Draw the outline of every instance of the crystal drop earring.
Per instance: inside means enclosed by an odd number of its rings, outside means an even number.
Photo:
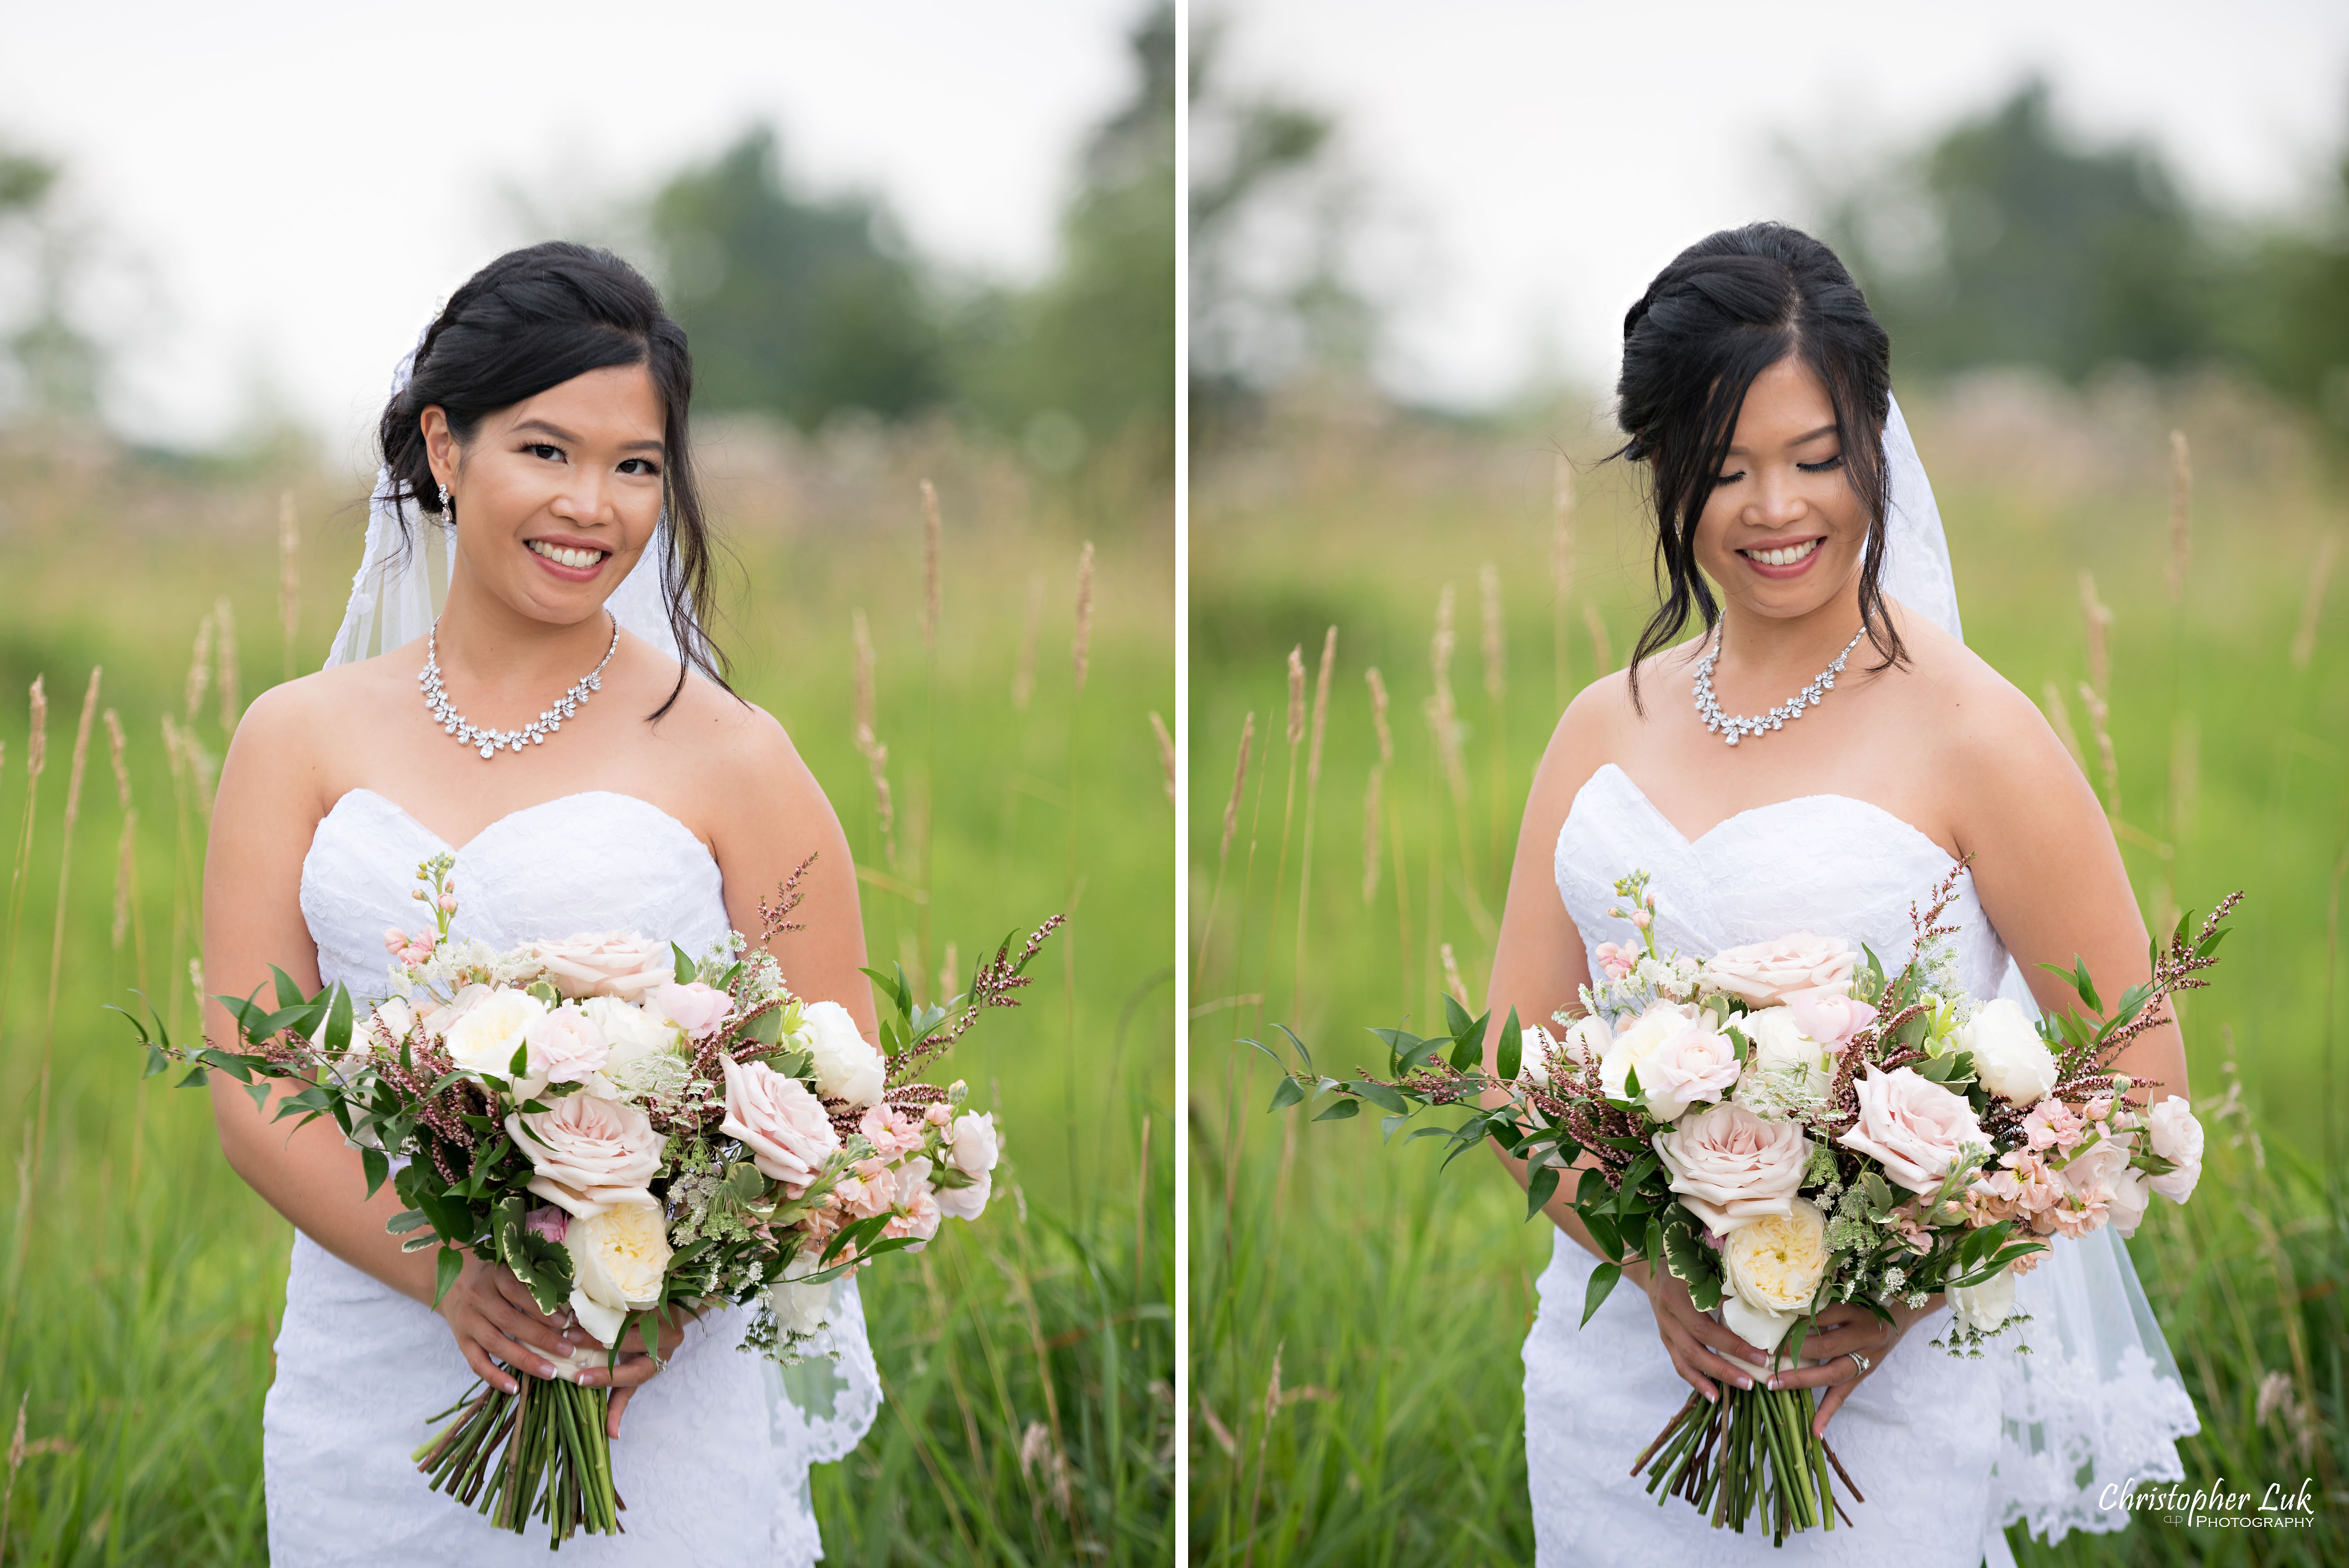
[[[455,521],[449,488],[444,484],[439,484],[438,489],[438,498],[439,507],[444,522],[453,528]]]

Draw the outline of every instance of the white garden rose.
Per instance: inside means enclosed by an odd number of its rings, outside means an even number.
[[[2150,1190],[2181,1203],[2189,1200],[2199,1180],[2206,1137],[2187,1099],[2172,1094],[2147,1113],[2145,1131],[2152,1153],[2178,1166],[2177,1171],[2150,1178]]]
[[[444,1037],[446,1048],[458,1068],[475,1074],[508,1078],[517,1048],[523,1047],[528,1028],[548,1012],[544,1004],[524,990],[498,990],[478,999],[450,1025]]]
[[[1787,1214],[1799,1188],[1810,1149],[1799,1123],[1766,1120],[1742,1105],[1731,1101],[1691,1113],[1671,1129],[1655,1134],[1654,1145],[1669,1173],[1669,1186],[1716,1238],[1761,1218]]]
[[[1723,1323],[1757,1349],[1774,1350],[1795,1321],[1807,1314],[1827,1267],[1824,1212],[1807,1199],[1795,1197],[1785,1214],[1757,1219],[1736,1229],[1723,1241],[1721,1257],[1727,1286],[1721,1305]]]
[[[1760,1089],[1766,1078],[1772,1105],[1793,1101],[1815,1102],[1826,1094],[1834,1071],[1835,1057],[1827,1046],[1804,1030],[1792,1006],[1779,1006],[1747,1014],[1736,1023],[1753,1048],[1744,1069],[1748,1083]]]
[[[574,1284],[570,1304],[580,1324],[607,1347],[616,1343],[629,1312],[647,1310],[662,1301],[664,1277],[672,1252],[665,1233],[665,1218],[657,1207],[624,1205],[570,1221],[564,1243],[572,1260]]]
[[[938,1188],[934,1195],[940,1213],[968,1222],[978,1220],[991,1197],[992,1171],[999,1158],[999,1135],[988,1113],[965,1112],[950,1123],[951,1138],[945,1152],[945,1165],[975,1179],[969,1186]]]
[[[1696,1008],[1686,1004],[1657,1003],[1609,1037],[1599,1058],[1601,1084],[1610,1099],[1627,1099],[1630,1075],[1637,1071],[1643,1097],[1652,1090],[1649,1063],[1671,1039],[1694,1026]],[[1658,1116],[1658,1120],[1673,1120],[1673,1116]]]
[[[2014,1105],[2034,1105],[2047,1097],[2058,1079],[2055,1057],[2019,1004],[2011,998],[2000,997],[1982,1005],[1957,1032],[1955,1041],[1960,1049],[1971,1051],[1977,1078],[1987,1091]]]
[[[885,1061],[879,1050],[863,1037],[852,1015],[837,1002],[821,1001],[808,1004],[803,1009],[802,1026],[794,1040],[812,1054],[818,1091],[824,1098],[843,1100],[854,1109],[880,1102],[885,1087]]]
[[[1944,1295],[1958,1327],[1983,1334],[1996,1332],[2014,1311],[2016,1276],[2010,1265],[1982,1284],[1972,1286],[1951,1285]]]
[[[1612,1031],[1603,1016],[1594,1014],[1575,1019],[1559,1037],[1559,1043],[1566,1058],[1578,1068],[1601,1060],[1613,1038]]]
[[[1549,1060],[1557,1043],[1543,1026],[1537,1024],[1521,1027],[1519,1081],[1546,1088],[1551,1085]]]
[[[601,1070],[602,1078],[616,1089],[638,1091],[657,1087],[661,1070],[669,1062],[683,1062],[681,1037],[678,1027],[663,1015],[616,996],[593,995],[577,1005],[595,1025],[607,1044],[608,1057]],[[590,1085],[591,1089],[602,1089],[604,1085]]]

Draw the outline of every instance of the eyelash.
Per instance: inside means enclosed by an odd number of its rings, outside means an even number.
[[[622,472],[637,471],[651,477],[657,477],[660,469],[651,459],[637,458],[624,460],[620,467]],[[531,443],[523,449],[533,456],[546,457],[550,455],[554,459],[561,459],[564,455],[560,448],[548,443]],[[631,470],[631,464],[642,465],[640,469]]]
[[[1834,471],[1841,467],[1843,460],[1841,454],[1816,464],[1796,463],[1796,469],[1806,473],[1826,473]],[[1719,476],[1715,480],[1716,488],[1732,483],[1745,477],[1744,469],[1735,473]]]

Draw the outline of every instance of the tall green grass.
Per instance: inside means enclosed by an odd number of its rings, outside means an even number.
[[[989,1215],[864,1282],[886,1403],[864,1445],[812,1479],[831,1561],[851,1563],[1164,1562],[1172,1501],[1171,967],[1170,814],[1149,714],[1172,712],[1171,598],[1164,516],[1103,516],[1080,497],[1029,489],[1014,459],[932,429],[793,445],[752,432],[714,433],[719,500],[740,560],[730,625],[740,689],[782,720],[848,826],[874,963],[903,962],[926,992],[1008,931],[1064,908],[1073,916],[1018,1011],[994,1015],[944,1067],[1002,1115],[1007,1159]],[[129,1034],[103,1007],[140,987],[190,1024],[209,778],[241,707],[263,685],[316,663],[333,630],[357,552],[363,483],[281,462],[222,472],[119,457],[75,467],[0,442],[0,568],[14,608],[0,628],[0,790],[18,914],[0,931],[0,1217],[6,1234],[0,1321],[0,1428],[24,1418],[7,1468],[0,1562],[250,1563],[265,1559],[259,1433],[291,1231],[220,1160],[204,1098],[140,1079]],[[84,684],[102,663],[101,698],[123,725],[135,882],[116,932],[122,810],[102,719],[91,743],[68,864],[63,859],[66,787]],[[870,723],[888,752],[893,858],[860,745],[853,611],[871,627]],[[1072,657],[1081,547],[1096,535],[1088,681],[1080,698]],[[28,781],[26,687],[39,675],[50,697],[43,777]],[[282,600],[279,491],[290,485],[297,548]],[[920,480],[936,478],[940,548],[927,552]],[[50,1064],[47,1138],[35,1154],[45,1060]],[[211,626],[201,677],[191,673],[200,621]]]
[[[1327,1072],[1383,1059],[1367,1028],[1439,1016],[1444,990],[1482,997],[1520,809],[1557,714],[1574,688],[1620,662],[1649,605],[1647,551],[1631,476],[1588,462],[1599,446],[1564,422],[1523,432],[1465,431],[1404,420],[1299,422],[1198,477],[1193,512],[1193,909],[1216,909],[1191,1026],[1194,1561],[1222,1565],[1511,1563],[1531,1561],[1519,1353],[1551,1241],[1499,1169],[1475,1156],[1439,1176],[1430,1143],[1381,1150],[1374,1119],[1322,1125],[1266,1112],[1275,1070],[1241,1039],[1294,1027]],[[2323,478],[2264,412],[2218,388],[2120,388],[2091,400],[2044,399],[2008,412],[1979,388],[1912,411],[1947,520],[1971,643],[2034,698],[2054,687],[2092,779],[2107,783],[2083,681],[2108,708],[2122,848],[2147,915],[2249,889],[2227,965],[2185,1008],[2193,1092],[2214,1132],[2210,1171],[2193,1205],[2159,1205],[2131,1250],[2205,1423],[2180,1449],[2189,1480],[2315,1481],[2325,1511],[2316,1532],[2191,1529],[2144,1519],[2124,1534],[2045,1547],[2013,1532],[2023,1561],[2337,1562],[2344,1550],[2344,1306],[2349,1253],[2338,1171],[2338,896],[2349,826],[2349,606],[2317,581],[2339,513]],[[1287,816],[1288,650],[1312,655],[1335,625],[1339,660],[1319,781],[1298,776],[1320,834],[1309,857]],[[2197,457],[2178,603],[2170,594],[2173,424],[2187,431]],[[1252,712],[1257,738],[1227,861],[1217,859],[1240,735]],[[2098,656],[2083,610],[2083,571],[2114,614]],[[1388,695],[1392,757],[1385,760],[1371,668]]]

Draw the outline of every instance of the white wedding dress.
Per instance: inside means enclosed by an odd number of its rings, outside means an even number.
[[[492,1529],[478,1512],[429,1489],[409,1456],[428,1437],[428,1418],[446,1409],[475,1381],[441,1318],[297,1234],[263,1426],[271,1558],[283,1568],[318,1564],[547,1563],[544,1526],[523,1537]],[[853,1283],[835,1305],[837,1364],[817,1357],[790,1372],[737,1348],[748,1315],[732,1308],[692,1327],[668,1368],[635,1394],[613,1452],[624,1535],[573,1537],[554,1560],[562,1563],[802,1567],[823,1556],[807,1487],[809,1466],[842,1458],[870,1428],[881,1394]],[[702,951],[729,931],[719,868],[691,830],[646,801],[626,795],[587,791],[536,805],[498,820],[456,851],[457,933],[501,947],[589,930],[630,929]],[[387,990],[382,932],[414,909],[409,895],[419,862],[448,847],[390,800],[363,789],[346,794],[318,825],[302,870],[301,906],[317,948],[320,976],[369,998]]]
[[[1561,1231],[1539,1284],[1540,1306],[1523,1351],[1529,1484],[1542,1568],[1691,1562],[1708,1564],[1899,1562],[1905,1568],[1968,1568],[2011,1563],[2002,1527],[2020,1517],[2043,1534],[2122,1528],[2127,1515],[2098,1501],[2106,1482],[2183,1477],[2173,1439],[2198,1429],[2193,1411],[2116,1237],[2108,1228],[2059,1251],[2018,1284],[2018,1306],[2035,1320],[1996,1339],[1980,1360],[1956,1358],[1929,1344],[1949,1325],[1946,1307],[1917,1324],[1835,1415],[1826,1439],[1867,1501],[1855,1506],[1838,1487],[1855,1525],[1806,1532],[1775,1550],[1757,1519],[1742,1533],[1716,1529],[1682,1499],[1659,1502],[1628,1470],[1691,1391],[1671,1366],[1645,1295],[1619,1284],[1587,1326],[1578,1328],[1595,1258]],[[1912,949],[1910,913],[1951,867],[1950,856],[1920,830],[1880,808],[1840,795],[1807,796],[1741,812],[1688,841],[1619,767],[1604,764],[1575,797],[1555,851],[1557,891],[1587,944],[1626,938],[1629,929],[1607,918],[1616,880],[1641,868],[1654,875],[1659,946],[1698,955],[1805,929],[1869,945],[1892,970]],[[1970,995],[2029,996],[1967,880],[1950,911],[1961,981]],[[2108,1325],[2086,1305],[2091,1277],[2106,1288],[2095,1301],[2127,1300],[2134,1323]]]

